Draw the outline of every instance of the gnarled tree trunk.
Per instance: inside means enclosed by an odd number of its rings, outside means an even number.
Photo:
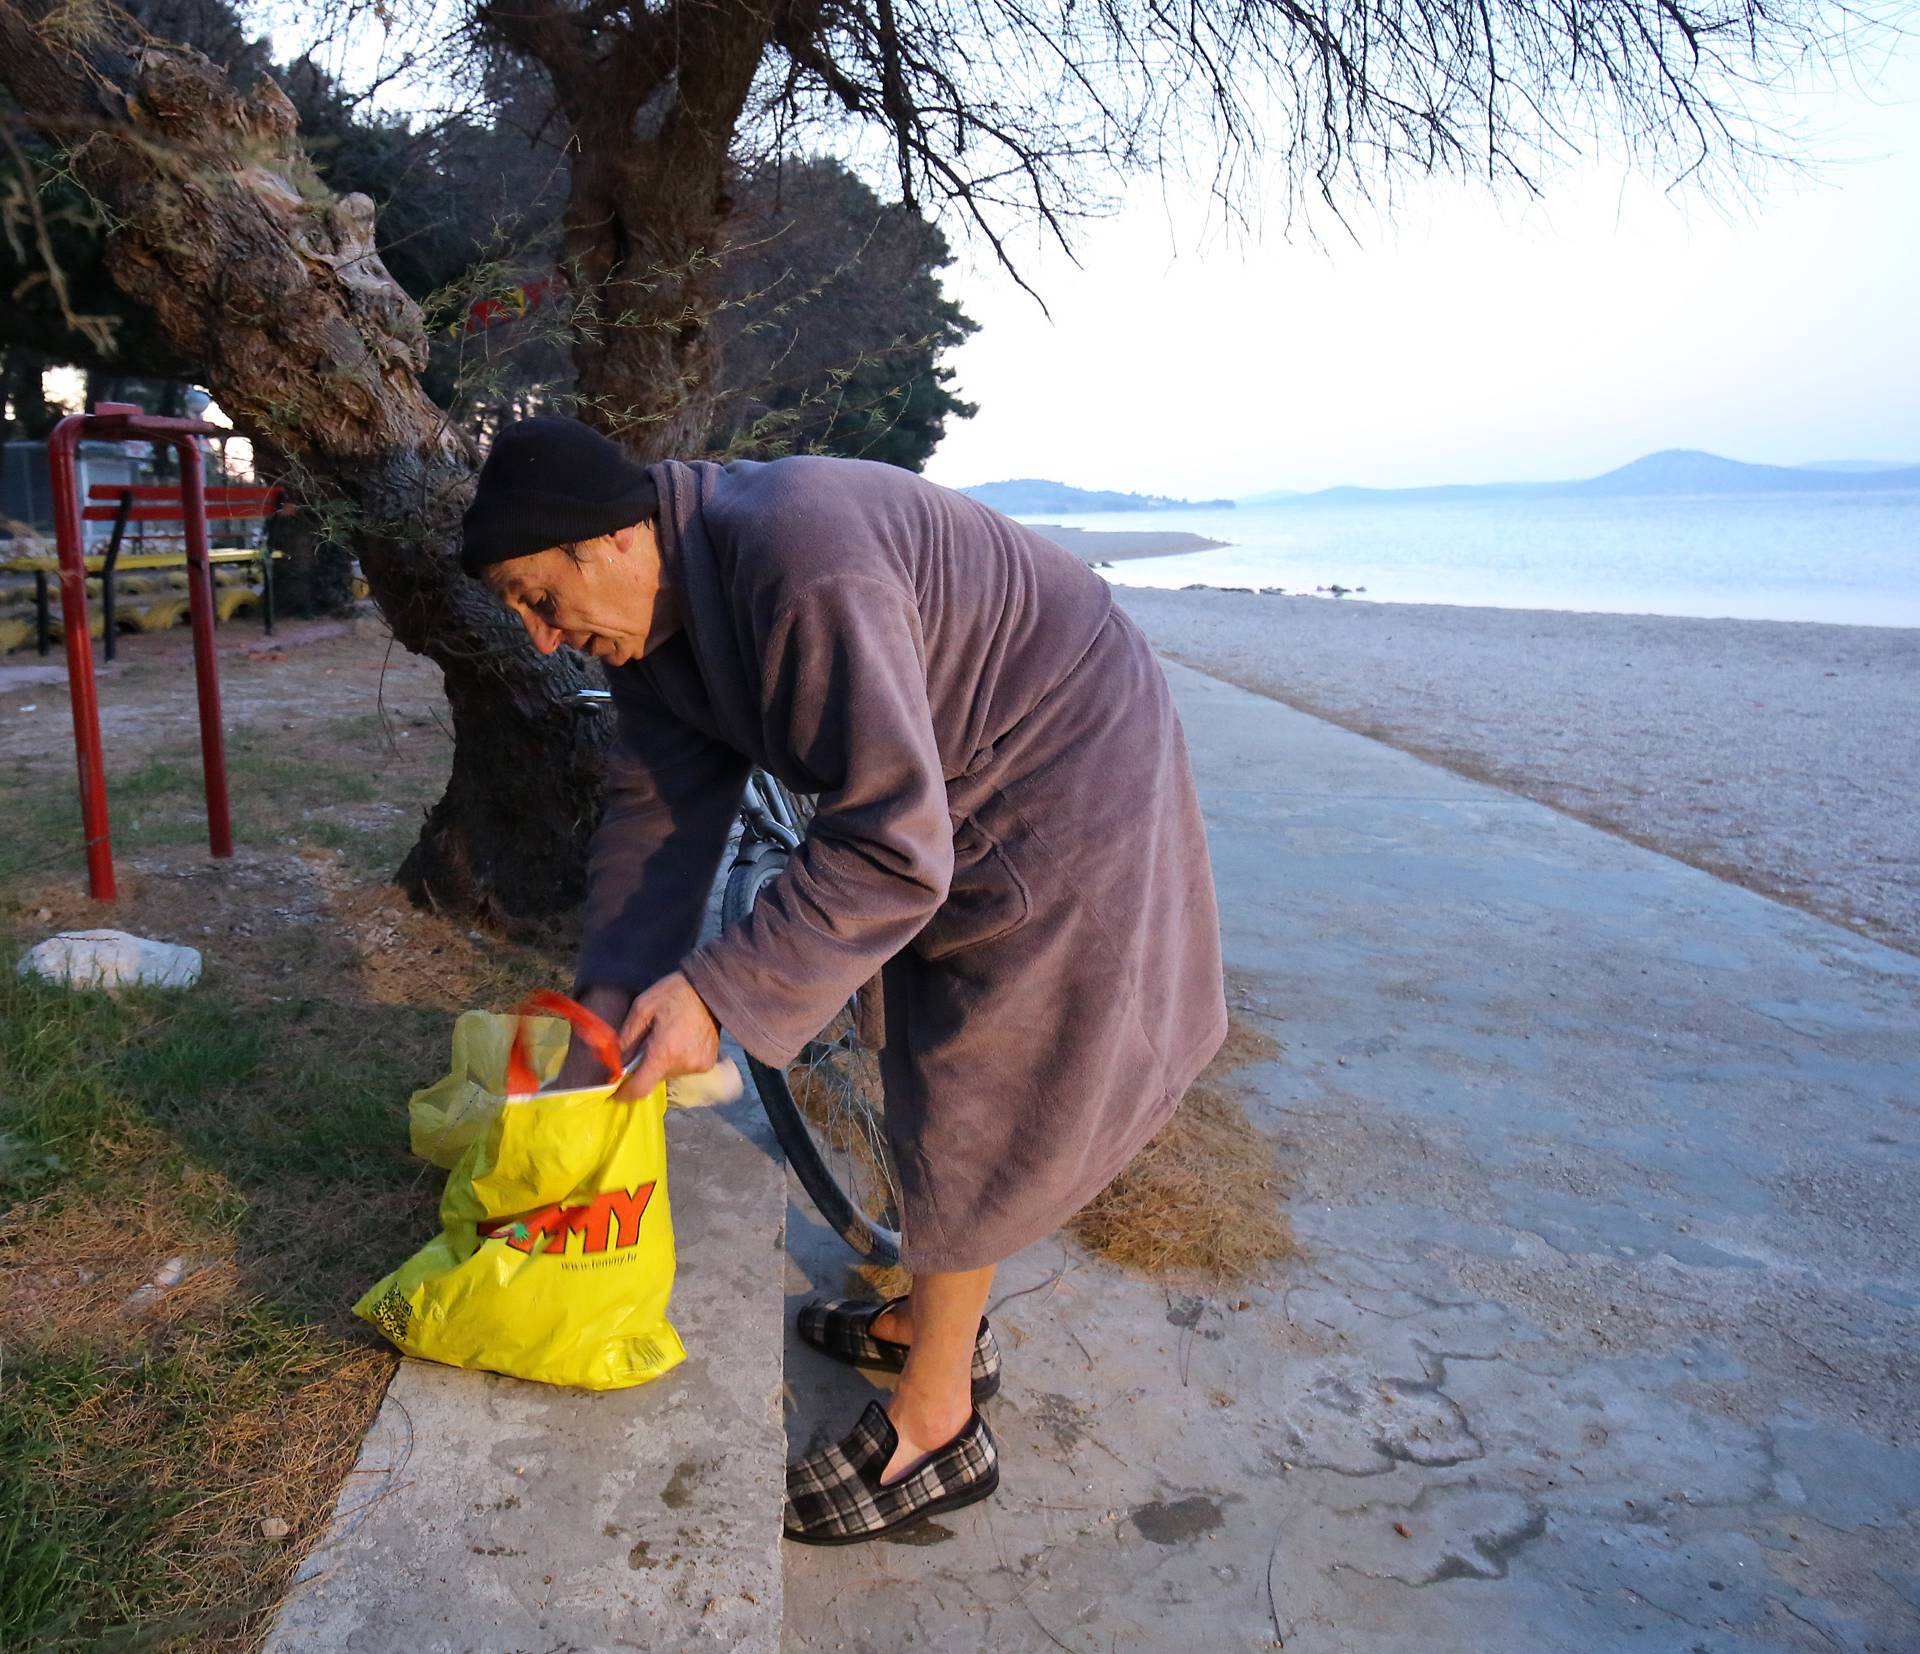
[[[297,142],[294,108],[268,78],[243,94],[197,51],[141,38],[113,9],[39,0],[0,0],[0,77],[28,122],[67,147],[75,176],[108,208],[112,275],[129,298],[148,308],[186,361],[202,366],[209,387],[240,431],[289,461],[309,502],[327,508],[330,532],[351,545],[399,642],[441,665],[455,726],[454,775],[399,876],[419,900],[493,916],[537,916],[569,906],[582,894],[585,841],[599,813],[601,731],[570,697],[589,680],[575,657],[540,657],[520,628],[456,563],[459,524],[475,466],[468,444],[420,388],[427,349],[419,313],[376,256],[372,207],[364,197],[334,198],[315,178]]]
[[[716,397],[714,352],[709,328],[718,258],[733,205],[729,193],[731,144],[774,29],[773,8],[757,0],[710,6],[635,7],[596,22],[558,0],[514,0],[475,8],[482,29],[546,68],[561,113],[573,137],[570,194],[563,222],[563,255],[574,293],[574,350],[580,416],[625,443],[640,459],[654,460],[700,452],[712,424]]]

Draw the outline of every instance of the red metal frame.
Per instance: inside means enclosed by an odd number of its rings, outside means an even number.
[[[196,420],[147,415],[131,404],[100,403],[93,413],[69,415],[56,426],[47,445],[59,557],[62,610],[90,887],[96,900],[111,901],[116,897],[98,707],[87,612],[85,550],[75,464],[76,446],[83,436],[107,441],[148,441],[173,445],[180,459],[180,500],[185,532],[189,596],[211,853],[218,858],[233,854],[213,630],[214,606],[202,458],[196,437],[220,433],[220,428]]]

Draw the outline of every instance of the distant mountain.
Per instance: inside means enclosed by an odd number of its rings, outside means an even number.
[[[1225,499],[1197,501],[1113,491],[1084,490],[1053,481],[1037,479],[1021,479],[971,486],[960,491],[1007,515],[1018,516],[1052,512],[1077,513],[1231,508],[1235,502]]]
[[[1879,465],[1874,462],[1845,462],[1834,468],[1750,464],[1695,450],[1668,450],[1648,455],[1598,477],[1560,482],[1451,485],[1396,489],[1341,486],[1292,497],[1299,503],[1354,503],[1485,498],[1629,497],[1920,490],[1920,465]]]
[[[1819,471],[1796,467],[1750,464],[1695,450],[1669,450],[1649,455],[1591,480],[1559,486],[1564,492],[1626,496],[1846,491],[1920,488],[1920,465],[1867,473],[1855,471]]]
[[[1802,462],[1793,468],[1802,470],[1815,471],[1873,473],[1910,469],[1914,463],[1856,459],[1813,462]]]
[[[1258,506],[1279,503],[1301,497],[1302,491],[1293,489],[1276,489],[1253,495],[1241,497],[1237,503],[1244,506]]]

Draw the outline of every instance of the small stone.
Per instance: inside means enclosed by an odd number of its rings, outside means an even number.
[[[291,1531],[290,1523],[278,1517],[268,1517],[260,1522],[260,1532],[263,1538],[280,1539],[287,1537]]]
[[[1394,1532],[1404,1539],[1412,1539],[1412,1530],[1404,1523],[1397,1521],[1394,1525]]]

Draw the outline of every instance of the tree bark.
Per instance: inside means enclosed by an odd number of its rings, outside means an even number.
[[[276,614],[287,617],[311,617],[347,614],[354,604],[351,558],[346,549],[325,535],[322,521],[310,510],[304,507],[278,513],[266,522],[265,542],[274,553],[273,592]]]
[[[599,815],[602,734],[571,696],[589,682],[584,665],[567,652],[541,658],[516,622],[459,568],[455,550],[475,463],[469,445],[420,387],[427,347],[419,311],[387,273],[375,252],[372,205],[363,196],[335,197],[318,182],[298,145],[294,108],[270,78],[243,94],[197,51],[137,36],[111,8],[76,10],[55,0],[0,0],[0,79],[41,134],[67,146],[74,175],[109,209],[109,268],[125,295],[147,308],[242,432],[287,462],[300,497],[327,513],[329,533],[355,549],[374,596],[400,643],[441,666],[456,735],[453,776],[398,877],[417,900],[498,919],[551,915],[583,894],[585,841]]]
[[[574,297],[574,354],[580,415],[649,461],[700,452],[712,427],[717,391],[711,321],[718,259],[733,206],[730,194],[731,143],[773,33],[772,9],[761,0],[629,10],[619,20],[589,31],[581,13],[553,0],[510,0],[476,7],[476,19],[493,37],[544,66],[574,141],[562,252]]]

